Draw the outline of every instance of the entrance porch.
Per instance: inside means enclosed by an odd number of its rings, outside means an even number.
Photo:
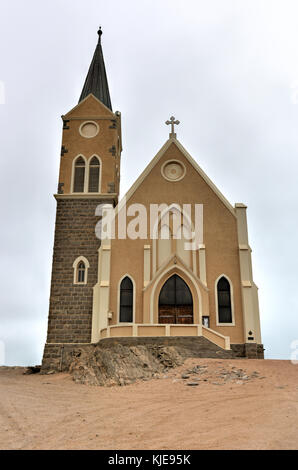
[[[100,340],[104,338],[137,337],[204,337],[224,350],[230,350],[230,338],[210,329],[205,327],[200,324],[125,324],[113,325],[103,329],[100,332]]]

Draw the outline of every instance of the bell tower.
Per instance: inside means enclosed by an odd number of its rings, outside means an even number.
[[[100,28],[98,34],[99,38],[78,104],[62,118],[63,122],[63,135],[62,140],[58,194],[68,194],[89,196],[101,193],[103,197],[113,198],[116,205],[119,193],[120,157],[122,148],[121,137],[121,114],[117,111],[113,113],[104,61],[101,43],[102,32]]]
[[[98,34],[98,41],[78,104],[62,117],[63,124],[58,189],[54,196],[57,203],[51,286],[47,341],[44,352],[43,369],[56,368],[66,345],[70,343],[91,343],[93,288],[97,281],[99,239],[95,235],[95,227],[99,218],[94,214],[98,205],[104,203],[117,204],[119,195],[120,173],[120,160],[122,148],[121,135],[121,114],[117,111],[113,113],[104,61],[101,40],[102,32],[100,27]]]

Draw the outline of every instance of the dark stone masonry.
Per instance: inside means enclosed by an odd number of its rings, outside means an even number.
[[[92,305],[93,287],[97,281],[98,259],[98,250],[101,241],[95,236],[95,227],[100,218],[94,214],[96,207],[101,203],[112,203],[112,200],[67,198],[57,198],[57,207],[51,287],[47,343],[89,343],[91,339]],[[75,285],[73,263],[80,256],[84,256],[90,264],[86,285]]]

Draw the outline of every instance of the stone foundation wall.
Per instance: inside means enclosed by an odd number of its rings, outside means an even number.
[[[67,371],[73,359],[73,356],[79,353],[81,349],[107,349],[112,346],[118,344],[127,345],[153,345],[175,346],[185,358],[209,358],[228,359],[247,358],[264,359],[263,349],[263,345],[249,344],[249,348],[244,344],[232,344],[229,351],[222,349],[210,341],[203,337],[154,337],[133,337],[131,338],[110,338],[102,339],[98,344],[51,344],[47,343],[45,347],[42,366],[42,371],[52,370],[59,371]]]
[[[241,358],[245,357],[249,359],[264,359],[264,349],[262,344],[251,343],[246,343],[248,344],[231,344],[231,348],[233,352],[233,357],[236,358]]]

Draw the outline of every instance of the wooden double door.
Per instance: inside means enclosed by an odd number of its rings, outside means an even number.
[[[193,323],[193,301],[190,289],[182,278],[175,274],[167,280],[161,290],[159,297],[159,323],[166,324],[164,323],[179,324],[189,324]]]

